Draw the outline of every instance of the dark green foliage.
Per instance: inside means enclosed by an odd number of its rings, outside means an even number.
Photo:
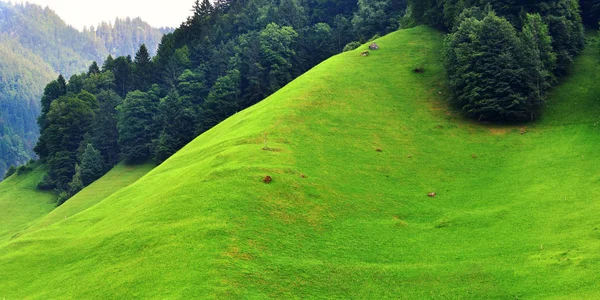
[[[580,0],[580,4],[582,12],[582,20],[585,26],[590,28],[594,28],[594,29],[598,28],[598,23],[600,20],[600,0]]]
[[[133,87],[133,70],[134,66],[130,56],[126,57],[121,56],[114,60],[112,65],[112,69],[108,69],[114,74],[115,91],[122,97],[125,97],[129,91],[131,91]]]
[[[94,61],[90,67],[89,67],[87,75],[89,76],[98,74],[100,73],[100,69],[96,61]]]
[[[584,47],[584,35],[578,2],[574,0],[521,1],[479,0],[430,0],[420,1],[412,0],[410,4],[410,16],[417,21],[450,30],[451,35],[447,44],[447,65],[450,82],[455,94],[454,98],[465,110],[468,114],[479,119],[502,120],[522,120],[531,119],[538,113],[551,86],[557,82],[556,78],[566,73],[574,58]],[[507,20],[515,32],[521,31],[516,40],[508,33],[506,24],[501,26],[504,37],[483,34],[480,29],[482,25],[476,21],[489,18],[491,12],[495,12],[501,18]],[[495,50],[492,44],[483,47],[488,38],[509,44],[498,44]],[[460,66],[471,61],[478,61],[483,66],[474,71],[470,65]],[[491,87],[503,81],[508,85]],[[469,45],[480,48],[470,50]],[[513,93],[511,97],[506,96],[508,92]],[[484,56],[486,61],[479,61]]]
[[[79,179],[83,186],[87,186],[103,175],[106,169],[104,163],[103,158],[100,152],[93,147],[92,144],[88,143],[81,157],[80,161],[81,161],[79,173],[80,179]]]
[[[6,172],[4,176],[4,179],[6,179],[16,173],[17,169],[15,166],[10,166]]]
[[[55,183],[57,188],[61,190],[65,190],[74,173],[74,167],[77,160],[77,152],[79,147],[90,127],[94,114],[93,109],[98,106],[96,98],[87,92],[83,92],[76,96],[72,95],[64,96],[52,102],[50,109],[46,116],[46,121],[47,127],[42,131],[39,143],[35,150],[44,149],[38,153],[41,159],[47,161],[49,168],[49,175],[51,180]]]
[[[151,60],[150,55],[147,49],[145,44],[142,44],[139,49],[135,56],[134,65],[134,74],[133,83],[134,89],[143,91],[147,91],[150,87],[153,77],[153,64]]]
[[[154,119],[157,114],[159,102],[156,87],[147,92],[136,91],[129,93],[123,102],[118,108],[119,114],[118,130],[119,134],[119,142],[123,159],[129,163],[136,163],[141,162],[150,158],[152,153],[152,141],[156,138],[158,134],[154,123]]]
[[[292,27],[281,27],[271,22],[260,34],[261,56],[263,59],[263,65],[266,67],[264,71],[268,82],[267,93],[273,93],[282,87],[292,79],[292,64],[291,59],[295,54],[293,44],[298,35]]]
[[[112,71],[103,71],[98,74],[94,74],[87,77],[84,82],[82,89],[94,94],[98,94],[103,91],[110,90],[116,90],[115,77]]]
[[[526,79],[527,71],[523,66],[523,58],[519,40],[513,26],[509,22],[493,13],[489,13],[482,21],[475,18],[466,18],[460,25],[458,30],[447,37],[446,46],[446,62],[450,88],[453,94],[453,98],[463,109],[468,115],[479,120],[508,120],[513,121],[528,120],[541,104],[528,97],[530,93]]]
[[[161,132],[155,146],[155,157],[158,162],[164,161],[178,150],[184,146],[194,138],[197,126],[197,113],[193,104],[188,97],[180,97],[176,91],[172,91],[167,97],[162,100],[159,108],[162,126]]]
[[[352,22],[355,31],[361,41],[366,41],[376,34],[386,33],[391,32],[397,29],[399,24],[399,10],[392,10],[392,0],[358,0],[358,10],[354,15]],[[390,11],[393,11],[397,13],[391,13]]]
[[[539,14],[532,15],[528,14],[525,19],[521,37],[523,56],[527,58],[523,62],[527,77],[526,81],[529,85],[528,89],[530,90],[528,97],[530,101],[538,106],[542,103],[547,92],[555,82],[556,78],[553,73],[556,67],[556,56],[553,51],[551,38],[549,35],[548,27],[543,21]]]
[[[94,147],[100,151],[106,166],[111,167],[117,164],[120,158],[120,148],[118,142],[119,135],[117,127],[118,119],[117,110],[117,106],[121,104],[121,99],[113,90],[104,90],[98,94],[97,98],[99,103],[99,107],[94,116],[91,127],[91,140]]]
[[[211,90],[201,110],[201,118],[202,122],[200,131],[202,132],[211,128],[229,116],[239,111],[241,98],[239,86],[240,86],[240,72],[236,69],[235,69],[228,72],[226,75],[219,78]]]
[[[351,51],[356,49],[362,45],[363,44],[357,41],[353,41],[355,42],[351,42],[346,45],[345,46],[343,49],[344,52]]]

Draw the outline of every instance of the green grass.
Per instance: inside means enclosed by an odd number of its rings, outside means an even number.
[[[18,237],[23,230],[30,226],[53,209],[55,206],[56,197],[51,193],[39,192],[36,187],[46,171],[43,167],[37,167],[33,170],[21,175],[14,175],[4,181],[0,185],[0,245],[14,238]]]
[[[594,167],[600,164],[598,60],[594,49],[590,49],[575,62],[573,74],[555,90],[542,121],[521,126],[482,125],[466,120],[447,106],[441,55],[442,34],[422,27],[394,33],[378,40],[381,50],[360,58],[362,48],[329,59],[261,103],[234,116],[204,134],[141,179],[82,212],[0,246],[0,298],[227,298],[328,298],[360,299],[405,298],[540,299],[600,298],[597,275],[600,270],[599,176]],[[263,150],[263,133],[268,133],[268,151]],[[265,175],[274,177],[271,185],[261,182]],[[426,71],[418,75],[411,70],[422,65]],[[433,199],[426,196],[433,190],[439,195]]]
[[[115,167],[101,178],[84,189],[71,198],[61,206],[51,212],[34,225],[29,228],[26,232],[32,232],[49,226],[53,224],[71,217],[97,204],[114,193],[132,184],[156,166],[152,163],[137,165],[126,165],[122,163]]]

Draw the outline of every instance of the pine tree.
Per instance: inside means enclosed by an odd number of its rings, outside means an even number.
[[[142,44],[137,52],[135,56],[134,65],[134,74],[133,85],[135,90],[147,91],[150,87],[154,71],[152,62],[147,48],[145,44]]]
[[[556,56],[552,48],[552,40],[549,34],[548,26],[543,21],[539,14],[527,14],[521,36],[523,55],[528,58],[524,60],[526,72],[527,80],[531,92],[528,96],[535,109],[541,107],[546,93],[554,83],[556,79],[553,73],[556,67]]]
[[[119,144],[121,148],[122,156],[127,163],[136,163],[141,162],[150,158],[152,153],[152,146],[153,140],[158,136],[158,131],[154,122],[158,109],[158,95],[152,88],[149,92],[134,91],[128,94],[123,103],[118,107],[119,113],[118,132],[119,130]]]
[[[166,98],[161,101],[160,110],[162,128],[161,133],[155,147],[155,157],[158,162],[162,162],[184,146],[194,138],[194,134],[197,126],[197,115],[192,103],[188,97],[180,97],[174,89]]]
[[[92,144],[88,143],[81,157],[80,172],[80,179],[83,185],[86,186],[90,184],[103,175],[105,170],[105,167],[101,153],[92,146]]]
[[[449,85],[453,94],[453,98],[469,116],[479,120],[506,120],[511,121],[531,119],[532,108],[536,105],[530,102],[528,95],[532,92],[527,87],[526,72],[523,67],[522,54],[518,37],[514,28],[506,19],[497,16],[491,11],[482,21],[475,18],[466,18],[460,25],[458,30],[447,37],[446,44],[446,63],[449,80]]]
[[[241,109],[240,102],[241,98],[240,83],[241,78],[240,73],[236,68],[235,70],[228,71],[226,75],[219,78],[211,90],[202,108],[200,118],[202,122],[200,132],[202,132],[209,129]]]
[[[100,69],[96,61],[94,61],[90,66],[87,74],[88,76],[95,75],[100,73]]]
[[[92,122],[91,129],[92,136],[91,139],[93,146],[101,152],[105,165],[109,168],[117,164],[120,158],[120,150],[118,141],[119,135],[117,126],[118,122],[118,117],[117,106],[121,104],[121,99],[113,90],[107,90],[99,93],[97,97],[99,102],[99,108],[96,113]]]

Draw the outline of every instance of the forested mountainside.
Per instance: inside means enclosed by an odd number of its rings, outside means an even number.
[[[60,78],[49,84],[42,98],[41,135],[35,151],[49,167],[49,173],[39,185],[44,189],[55,189],[62,194],[59,203],[64,201],[101,175],[123,158],[128,164],[153,159],[161,163],[197,136],[232,115],[260,101],[333,54],[356,47],[375,36],[396,30],[407,3],[403,1],[360,1],[348,0],[328,1],[264,0],[212,2],[206,0],[194,2],[193,10],[194,14],[172,33],[164,36],[155,57],[151,58],[147,47],[141,46],[134,58],[126,57],[108,58],[102,66],[91,65],[88,73],[74,76],[67,82]]]
[[[156,29],[139,19],[117,19],[112,23],[102,23],[96,28],[91,27],[81,32],[67,25],[50,9],[31,4],[15,5],[0,1],[0,174],[4,174],[10,165],[21,165],[34,156],[33,148],[39,135],[39,128],[35,120],[40,112],[40,99],[45,85],[60,73],[67,77],[86,70],[92,61],[102,61],[109,55],[119,56],[124,55],[133,55],[140,44],[146,44],[151,53],[155,53],[163,34],[173,30],[166,28]]]

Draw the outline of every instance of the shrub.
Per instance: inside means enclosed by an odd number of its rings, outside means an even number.
[[[5,174],[4,179],[6,179],[10,177],[11,176],[16,173],[17,169],[15,166],[10,166]]]
[[[343,52],[351,51],[356,49],[361,46],[361,43],[357,41],[354,41],[349,43],[343,48]]]

